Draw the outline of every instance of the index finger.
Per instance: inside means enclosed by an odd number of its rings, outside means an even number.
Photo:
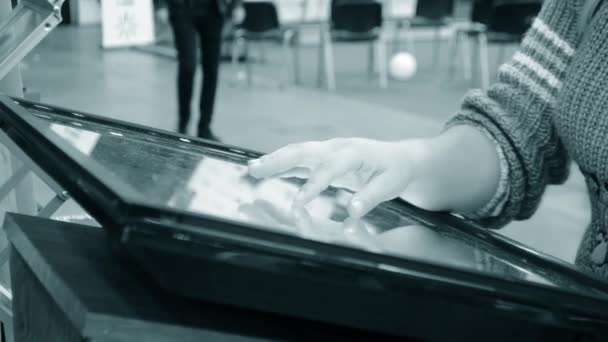
[[[320,163],[312,173],[307,181],[302,187],[296,197],[295,202],[299,205],[303,206],[312,200],[331,185],[334,180],[351,170],[356,168],[359,161],[354,153],[348,153],[339,155],[335,154],[331,163]]]
[[[274,176],[278,174],[286,172],[296,168],[303,167],[311,168],[318,163],[321,157],[321,153],[318,153],[317,149],[313,143],[302,143],[298,144],[288,145],[258,159],[252,160],[248,163],[248,170],[250,175],[257,178],[264,178]]]

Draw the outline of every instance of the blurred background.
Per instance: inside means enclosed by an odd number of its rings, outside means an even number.
[[[509,59],[540,7],[542,1],[400,0],[291,0],[257,1],[245,0],[242,4],[243,18],[227,21],[222,34],[218,87],[212,124],[213,133],[225,143],[267,152],[292,142],[354,136],[393,140],[439,133],[445,121],[458,110],[461,99],[470,88],[486,88],[493,80],[499,65]],[[167,130],[176,131],[178,116],[176,83],[177,63],[174,34],[170,25],[167,4],[161,0],[66,0],[62,10],[64,21],[20,64],[26,98]],[[512,223],[499,232],[567,261],[573,261],[577,246],[588,219],[588,203],[583,181],[575,167],[566,185],[549,189],[538,212],[530,221]],[[53,195],[41,182],[35,182],[36,192],[46,201]],[[196,105],[201,82],[195,82],[192,116],[198,115]],[[70,205],[57,214],[70,215]],[[186,133],[196,134],[192,121]]]

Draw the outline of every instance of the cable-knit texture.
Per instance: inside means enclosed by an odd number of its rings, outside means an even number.
[[[571,156],[586,174],[592,206],[592,222],[581,243],[576,262],[582,269],[608,277],[608,33],[608,6],[605,1],[583,35],[579,34],[578,19],[583,0],[546,0],[540,13],[522,42],[520,49],[509,62],[499,67],[498,80],[486,92],[475,90],[466,95],[461,110],[447,123],[446,128],[462,124],[474,125],[487,133],[500,145],[508,166],[506,202],[498,215],[474,219],[488,228],[498,228],[512,220],[529,218],[537,209],[547,185],[563,183],[568,175]]]
[[[608,6],[605,2],[589,25],[579,45],[576,58],[572,61],[560,100],[560,110],[556,112],[555,123],[558,132],[567,148],[586,176],[591,199],[592,219],[591,225],[584,235],[576,259],[577,265],[585,270],[608,278],[607,248],[608,236],[608,62]]]
[[[577,2],[566,0],[547,0],[523,41],[520,49],[509,62],[499,68],[498,81],[485,92],[478,90],[472,91],[465,97],[461,111],[447,123],[447,127],[459,124],[471,124],[487,130],[500,145],[506,157],[509,168],[509,196],[501,213],[496,216],[478,219],[482,225],[490,227],[500,227],[512,220],[529,218],[536,210],[547,184],[563,182],[567,178],[569,161],[568,155],[556,131],[553,116],[556,105],[556,99],[561,89],[569,65],[574,55],[578,37],[577,22]]]

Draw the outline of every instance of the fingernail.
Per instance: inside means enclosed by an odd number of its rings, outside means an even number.
[[[364,203],[360,200],[354,200],[351,202],[350,209],[350,214],[353,216],[360,217],[362,212],[364,208]]]

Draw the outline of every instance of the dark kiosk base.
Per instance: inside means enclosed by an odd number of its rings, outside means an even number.
[[[165,292],[146,274],[141,272],[136,265],[112,253],[105,235],[101,229],[87,226],[19,215],[9,214],[5,226],[12,246],[11,255],[11,273],[14,292],[13,310],[14,314],[15,341],[24,342],[57,341],[65,342],[78,341],[141,341],[152,342],[181,341],[245,341],[288,340],[309,341],[346,339],[351,340],[364,339],[368,341],[391,338],[386,335],[376,334],[277,315],[268,314],[200,301],[187,300]]]

